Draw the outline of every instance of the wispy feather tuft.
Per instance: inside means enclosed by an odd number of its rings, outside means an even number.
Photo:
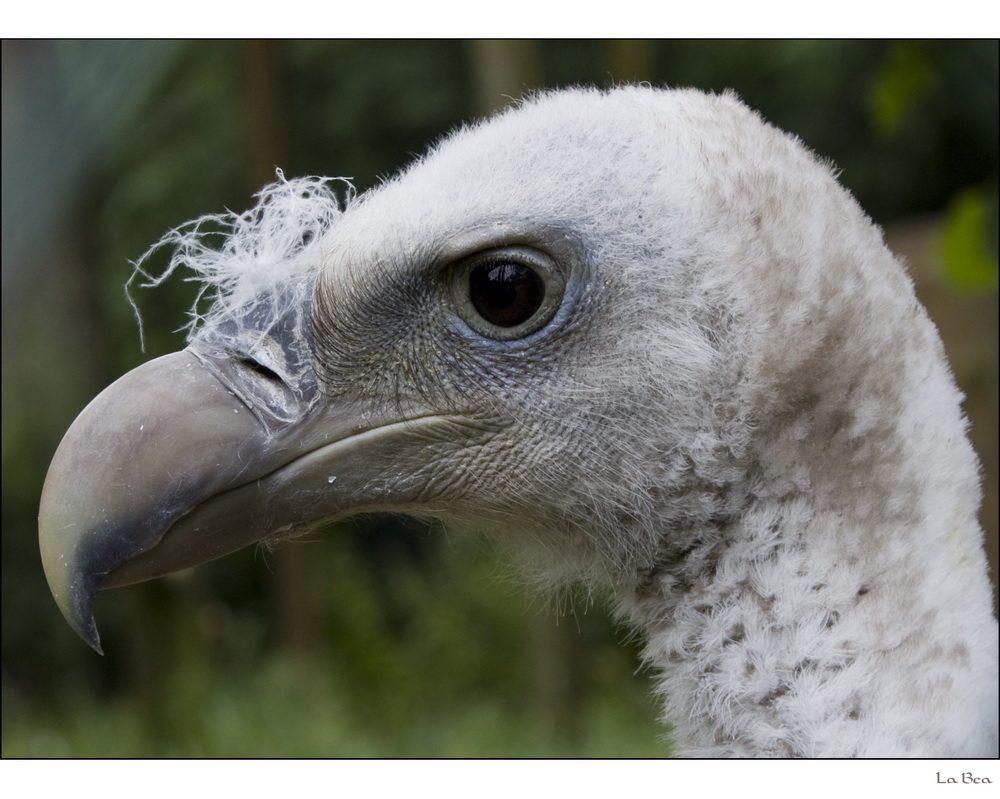
[[[323,258],[323,237],[355,198],[354,187],[347,178],[309,177],[287,179],[279,168],[276,180],[256,194],[257,204],[242,214],[230,212],[206,215],[171,230],[133,263],[134,270],[126,285],[126,294],[135,313],[143,346],[144,341],[141,315],[131,292],[133,287],[149,288],[161,285],[182,266],[194,273],[184,280],[200,283],[200,289],[189,313],[190,319],[186,327],[189,342],[201,327],[235,315],[236,310],[264,294],[274,293],[276,302],[273,308],[275,319],[285,310],[278,304],[294,301],[298,292],[276,291],[298,281],[317,269]],[[164,247],[172,251],[167,267],[158,274],[147,267],[151,256]],[[338,180],[345,188],[342,201],[330,185]],[[208,308],[202,311],[203,299],[208,301]]]

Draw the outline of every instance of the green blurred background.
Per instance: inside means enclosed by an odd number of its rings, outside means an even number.
[[[389,175],[451,127],[495,109],[532,88],[637,81],[735,91],[768,118],[838,165],[843,180],[906,258],[921,296],[940,328],[963,390],[985,476],[983,520],[995,577],[997,528],[997,205],[998,49],[995,41],[352,41],[4,42],[3,57],[2,707],[4,756],[485,756],[524,755],[652,756],[668,754],[635,637],[614,623],[603,596],[562,598],[558,609],[520,586],[504,554],[473,538],[389,517],[370,517],[272,553],[252,549],[186,573],[99,597],[96,609],[106,656],[94,655],[64,624],[45,586],[35,543],[38,496],[49,460],[71,420],[102,387],[144,360],[179,348],[195,287],[178,279],[139,296],[148,344],[143,354],[123,288],[134,260],[166,230],[204,213],[245,209],[274,172],[351,177],[360,190]]]

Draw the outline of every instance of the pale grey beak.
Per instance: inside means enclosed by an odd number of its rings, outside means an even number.
[[[55,454],[44,485],[39,514],[40,547],[46,577],[57,604],[69,623],[97,652],[102,651],[91,608],[97,590],[148,579],[214,559],[255,542],[305,531],[360,511],[384,509],[405,510],[426,499],[427,485],[415,478],[430,446],[440,454],[484,432],[462,416],[395,402],[387,409],[322,397],[308,357],[283,342],[280,328],[272,338],[256,336],[253,345],[236,348],[224,329],[175,354],[156,359],[132,371],[101,393],[76,419]]]

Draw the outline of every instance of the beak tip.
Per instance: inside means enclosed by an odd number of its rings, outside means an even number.
[[[57,603],[66,620],[76,633],[96,652],[100,655],[104,654],[100,641],[100,637],[92,611],[93,600],[96,589],[78,585],[71,593],[69,604],[65,604],[57,598]]]
[[[93,649],[99,654],[104,655],[100,642],[100,638],[93,614],[93,606],[94,598],[99,586],[99,577],[73,569],[53,568],[45,556],[46,552],[43,546],[43,564],[51,593],[63,617],[76,633]]]
[[[78,619],[78,623],[70,622],[79,636],[99,655],[103,656],[104,654],[100,641],[100,636],[92,613],[85,618]]]
[[[87,625],[81,629],[75,629],[78,634],[97,654],[103,656],[104,653],[100,643],[100,637],[93,619],[91,619]]]

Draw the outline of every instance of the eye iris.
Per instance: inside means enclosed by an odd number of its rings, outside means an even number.
[[[470,297],[477,312],[487,321],[499,327],[514,327],[525,322],[533,316],[540,307],[545,297],[545,284],[539,275],[528,266],[516,262],[482,263],[471,270],[469,277]]]

